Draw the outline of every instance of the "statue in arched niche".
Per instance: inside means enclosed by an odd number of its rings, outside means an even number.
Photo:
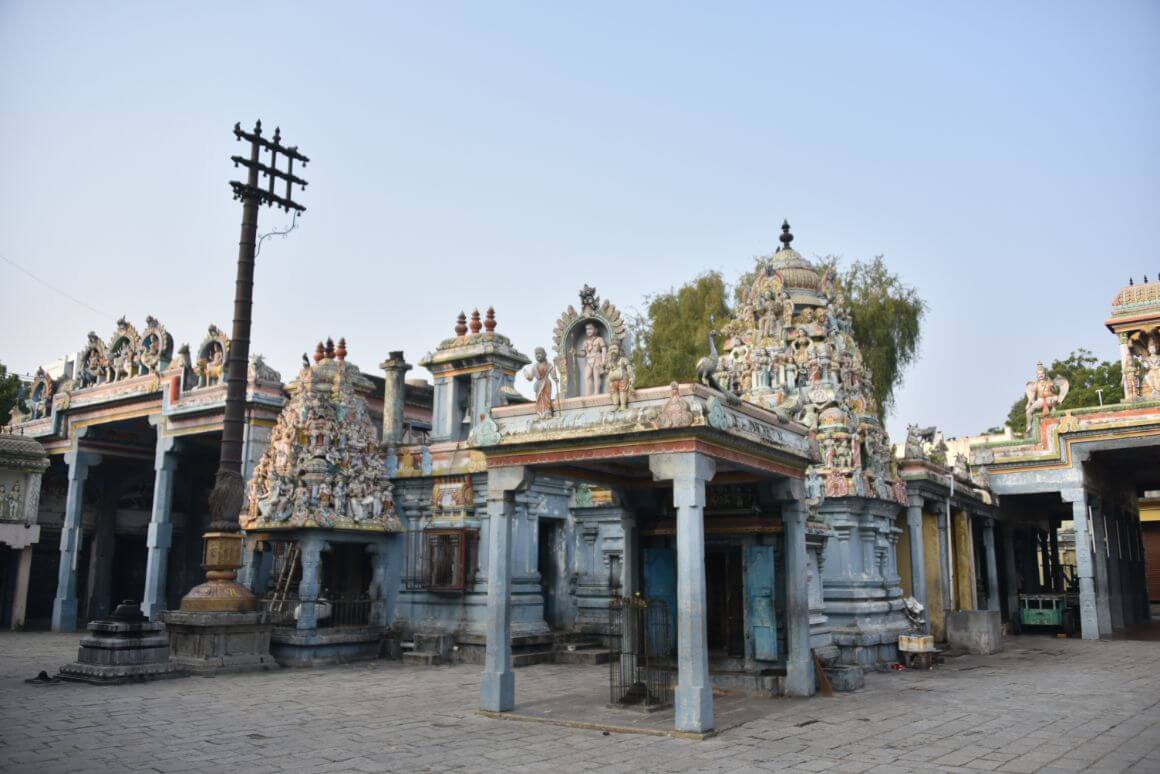
[[[580,292],[581,307],[579,311],[570,305],[557,323],[554,333],[554,347],[556,354],[556,366],[560,379],[560,396],[567,398],[608,393],[607,372],[611,364],[608,359],[611,348],[616,345],[622,354],[629,355],[629,343],[627,339],[627,326],[616,307],[606,301],[601,302],[594,289],[586,285]]]
[[[225,364],[228,357],[229,345],[229,339],[218,326],[211,324],[206,337],[199,346],[195,369],[197,376],[197,387],[201,388],[211,386],[219,383],[223,380],[225,373]]]

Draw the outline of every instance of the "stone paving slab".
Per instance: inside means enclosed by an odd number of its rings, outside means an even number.
[[[362,772],[713,771],[874,772],[1160,772],[1160,642],[1118,640],[1097,642],[1036,637],[1009,638],[998,655],[956,658],[933,670],[868,675],[866,689],[832,698],[753,700],[751,718],[705,741],[489,719],[478,713],[479,668],[475,666],[420,668],[385,661],[308,670],[293,670],[104,687],[80,684],[28,685],[24,679],[74,660],[79,635],[0,633],[0,771],[27,772]],[[570,695],[602,703],[608,691],[606,667],[540,665],[516,670],[517,707],[546,707]]]

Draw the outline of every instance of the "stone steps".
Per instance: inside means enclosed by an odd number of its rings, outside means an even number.
[[[433,666],[439,664],[439,657],[437,653],[416,651],[411,650],[403,653],[402,656],[403,663],[415,666]]]
[[[556,651],[552,650],[539,650],[535,651],[518,652],[512,654],[512,667],[515,668],[542,663],[552,663],[555,661]]]
[[[558,640],[555,651],[555,662],[565,664],[597,665],[609,663],[611,656],[610,652],[597,641],[589,639],[574,639]]]

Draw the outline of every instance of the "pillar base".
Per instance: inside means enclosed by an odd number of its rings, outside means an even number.
[[[273,626],[262,613],[210,612],[194,612],[183,610],[163,613],[162,618],[168,631],[171,661],[184,670],[200,674],[264,670],[276,668],[277,664],[270,654],[270,642]]]
[[[512,710],[514,706],[514,673],[510,670],[502,672],[495,672],[485,671],[481,678],[481,709],[494,712],[503,712]]]
[[[697,733],[704,733],[712,730],[714,726],[713,716],[712,691],[711,686],[683,686],[678,683],[675,693],[675,727],[677,731]]]
[[[51,629],[55,632],[75,632],[77,628],[78,603],[76,599],[70,599],[66,600],[58,598],[54,601],[51,623]]]

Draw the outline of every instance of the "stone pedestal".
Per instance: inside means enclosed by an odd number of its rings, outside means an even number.
[[[379,659],[385,631],[378,627],[358,627],[302,631],[285,627],[273,629],[271,637],[271,654],[281,667],[307,667]]]
[[[90,634],[81,640],[77,662],[61,667],[59,675],[62,679],[100,684],[113,684],[183,676],[183,672],[169,662],[169,643],[163,624],[150,622],[141,612],[139,605],[130,600],[119,606],[110,618],[91,622],[88,626]]]
[[[261,612],[227,613],[171,611],[162,614],[169,636],[170,658],[175,665],[187,671],[202,674],[263,670],[276,668],[277,664],[270,654],[270,642],[273,626]]]
[[[973,654],[986,655],[997,652],[1002,649],[1002,626],[999,611],[977,610],[949,612],[946,617],[947,639],[951,647],[963,649]]]

